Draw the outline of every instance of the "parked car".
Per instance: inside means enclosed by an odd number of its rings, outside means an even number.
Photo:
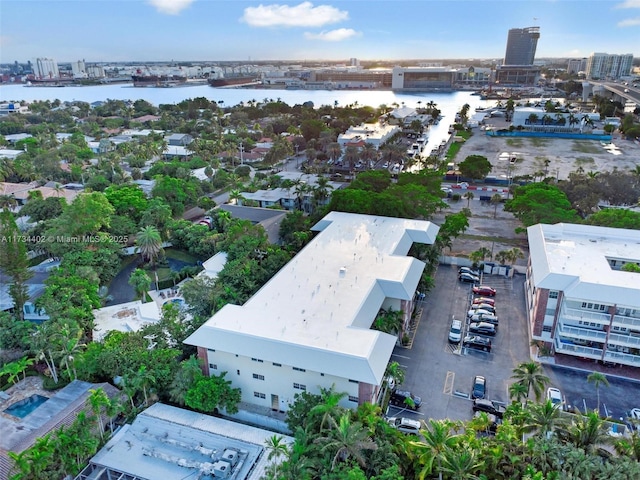
[[[490,339],[483,337],[475,335],[467,335],[463,341],[463,347],[490,352],[492,347],[492,343]]]
[[[389,403],[395,406],[400,406],[410,408],[416,410],[420,407],[421,403],[421,398],[412,394],[412,393],[408,391],[398,390],[394,390],[390,397]],[[412,400],[413,405],[411,406],[406,403],[406,401],[408,398]]]
[[[486,378],[480,375],[476,375],[473,380],[471,397],[474,399],[484,399],[486,394]]]
[[[463,189],[468,189],[469,185],[467,182],[461,182],[456,184],[457,187]]]
[[[496,295],[496,289],[492,287],[488,286],[481,285],[479,286],[474,286],[473,289],[473,293],[477,295],[488,296],[492,297]]]
[[[483,310],[491,312],[495,314],[496,309],[494,305],[486,304],[481,304],[475,303],[470,306],[471,311],[472,310]]]
[[[476,276],[480,277],[480,272],[477,270],[472,269],[468,267],[460,267],[458,271],[459,274],[463,273],[467,273]]]
[[[502,419],[506,410],[505,406],[490,400],[486,399],[475,399],[472,408],[474,412],[485,412],[489,414],[494,415],[498,418]]]
[[[495,299],[490,298],[486,297],[475,297],[472,302],[474,304],[486,304],[495,307]]]
[[[462,331],[462,321],[453,319],[448,336],[449,343],[459,343],[461,339]]]
[[[498,318],[498,317],[492,314],[486,314],[483,313],[479,314],[475,314],[468,319],[472,322],[480,322],[491,323],[495,325],[499,325]]]
[[[495,315],[494,311],[487,310],[483,309],[472,309],[467,312],[467,318],[471,318],[475,315],[487,315],[492,314],[490,315]]]
[[[387,419],[387,421],[390,426],[403,433],[408,434],[418,435],[421,426],[419,421],[403,417],[392,417]]]
[[[502,424],[502,420],[495,415],[480,411],[475,413],[474,417],[477,418],[481,417],[482,415],[486,415],[488,420],[488,424],[486,430],[483,432],[479,432],[479,436],[495,435],[497,431],[498,426]]]
[[[562,394],[560,390],[556,388],[550,386],[547,390],[546,394],[546,398],[552,402],[554,406],[556,405],[560,405],[562,406],[564,402]]]
[[[458,280],[462,282],[473,283],[477,283],[481,280],[477,276],[467,273],[460,273],[458,276]]]
[[[469,326],[469,332],[484,335],[491,336],[495,336],[497,332],[496,325],[486,322],[472,322]]]

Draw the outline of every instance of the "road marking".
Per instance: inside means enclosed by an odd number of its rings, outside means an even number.
[[[411,358],[409,357],[396,354],[392,354],[392,356],[400,358],[409,359]]]
[[[451,395],[452,394],[455,376],[455,372],[449,371],[448,371],[446,375],[443,393],[447,395]]]
[[[426,414],[420,412],[409,409],[405,407],[399,407],[391,405],[389,405],[387,411],[387,415],[390,409],[398,410],[395,415],[397,415],[405,411],[410,412],[411,414],[423,416]]]

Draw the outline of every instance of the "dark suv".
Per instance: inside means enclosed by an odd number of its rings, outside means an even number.
[[[490,352],[492,347],[492,343],[490,339],[484,337],[472,335],[467,335],[463,341],[463,347],[472,348],[472,349],[481,350],[488,352]]]
[[[391,405],[398,406],[406,407],[411,409],[416,410],[420,407],[421,403],[421,398],[412,394],[408,391],[398,390],[394,390],[391,395],[389,402]],[[408,405],[406,402],[407,399],[411,399],[413,404],[414,405]]]
[[[475,399],[472,408],[475,413],[479,411],[494,415],[501,420],[506,410],[505,406],[490,400],[484,399]]]

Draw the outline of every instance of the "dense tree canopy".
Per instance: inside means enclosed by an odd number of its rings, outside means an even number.
[[[556,186],[543,183],[533,183],[515,188],[513,199],[508,200],[505,204],[504,210],[512,213],[527,227],[538,223],[553,224],[561,222],[572,223],[579,223],[579,217],[576,212],[571,208],[571,204],[564,193]]]

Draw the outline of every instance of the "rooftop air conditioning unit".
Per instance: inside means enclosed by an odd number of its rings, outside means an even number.
[[[221,460],[214,463],[212,468],[213,472],[215,478],[226,478],[230,477],[232,470],[231,465],[225,461]]]
[[[233,468],[237,463],[239,459],[239,455],[237,451],[232,449],[225,449],[221,459],[231,464]]]

